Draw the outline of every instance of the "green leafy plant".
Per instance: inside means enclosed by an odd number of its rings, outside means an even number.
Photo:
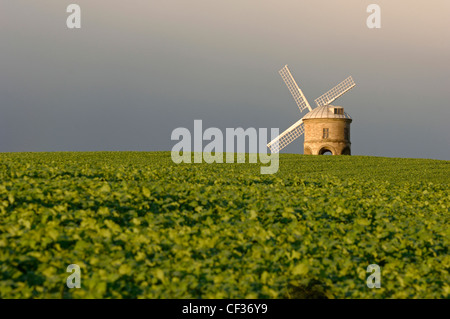
[[[173,164],[169,152],[96,152],[92,153],[22,153],[0,154],[0,298],[448,298],[450,293],[449,220],[449,161],[343,156],[324,157],[281,154],[279,173],[272,175],[260,175],[260,164]],[[81,289],[67,289],[66,283],[68,264],[78,264],[81,268]],[[381,289],[369,289],[366,285],[368,264],[378,264],[381,268]]]

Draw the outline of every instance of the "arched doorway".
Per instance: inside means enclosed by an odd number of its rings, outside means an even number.
[[[331,151],[328,147],[325,147],[321,148],[318,154],[319,155],[334,155],[332,149]]]

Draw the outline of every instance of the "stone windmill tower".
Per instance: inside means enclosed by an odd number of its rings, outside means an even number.
[[[277,152],[305,133],[304,148],[304,154],[311,155],[322,155],[331,153],[333,155],[351,155],[350,130],[351,117],[344,110],[342,106],[334,106],[329,104],[353,88],[355,84],[351,76],[315,100],[317,107],[312,109],[303,93],[298,86],[288,68],[286,64],[279,72],[290,91],[301,112],[306,109],[310,110],[304,117],[295,123],[267,145],[273,154]]]

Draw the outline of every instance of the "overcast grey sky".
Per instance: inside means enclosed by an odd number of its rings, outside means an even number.
[[[40,1],[0,0],[0,152],[33,151],[170,150],[176,142],[170,139],[171,131],[178,127],[193,129],[193,119],[202,119],[205,127],[278,127],[282,132],[302,116],[277,72],[287,63],[297,82],[310,102],[351,74],[358,86],[333,104],[343,106],[353,119],[351,135],[352,154],[398,157],[432,158],[450,160],[450,33],[450,0],[339,0],[238,0],[131,0],[123,1],[101,0]],[[82,29],[70,31],[66,26],[66,7],[71,3],[80,4],[82,11]],[[381,29],[368,29],[366,7],[373,2],[381,6]],[[302,138],[281,152],[303,153]]]

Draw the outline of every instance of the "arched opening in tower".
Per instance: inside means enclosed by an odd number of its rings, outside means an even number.
[[[322,148],[319,152],[319,155],[333,155],[332,151],[326,148]]]

